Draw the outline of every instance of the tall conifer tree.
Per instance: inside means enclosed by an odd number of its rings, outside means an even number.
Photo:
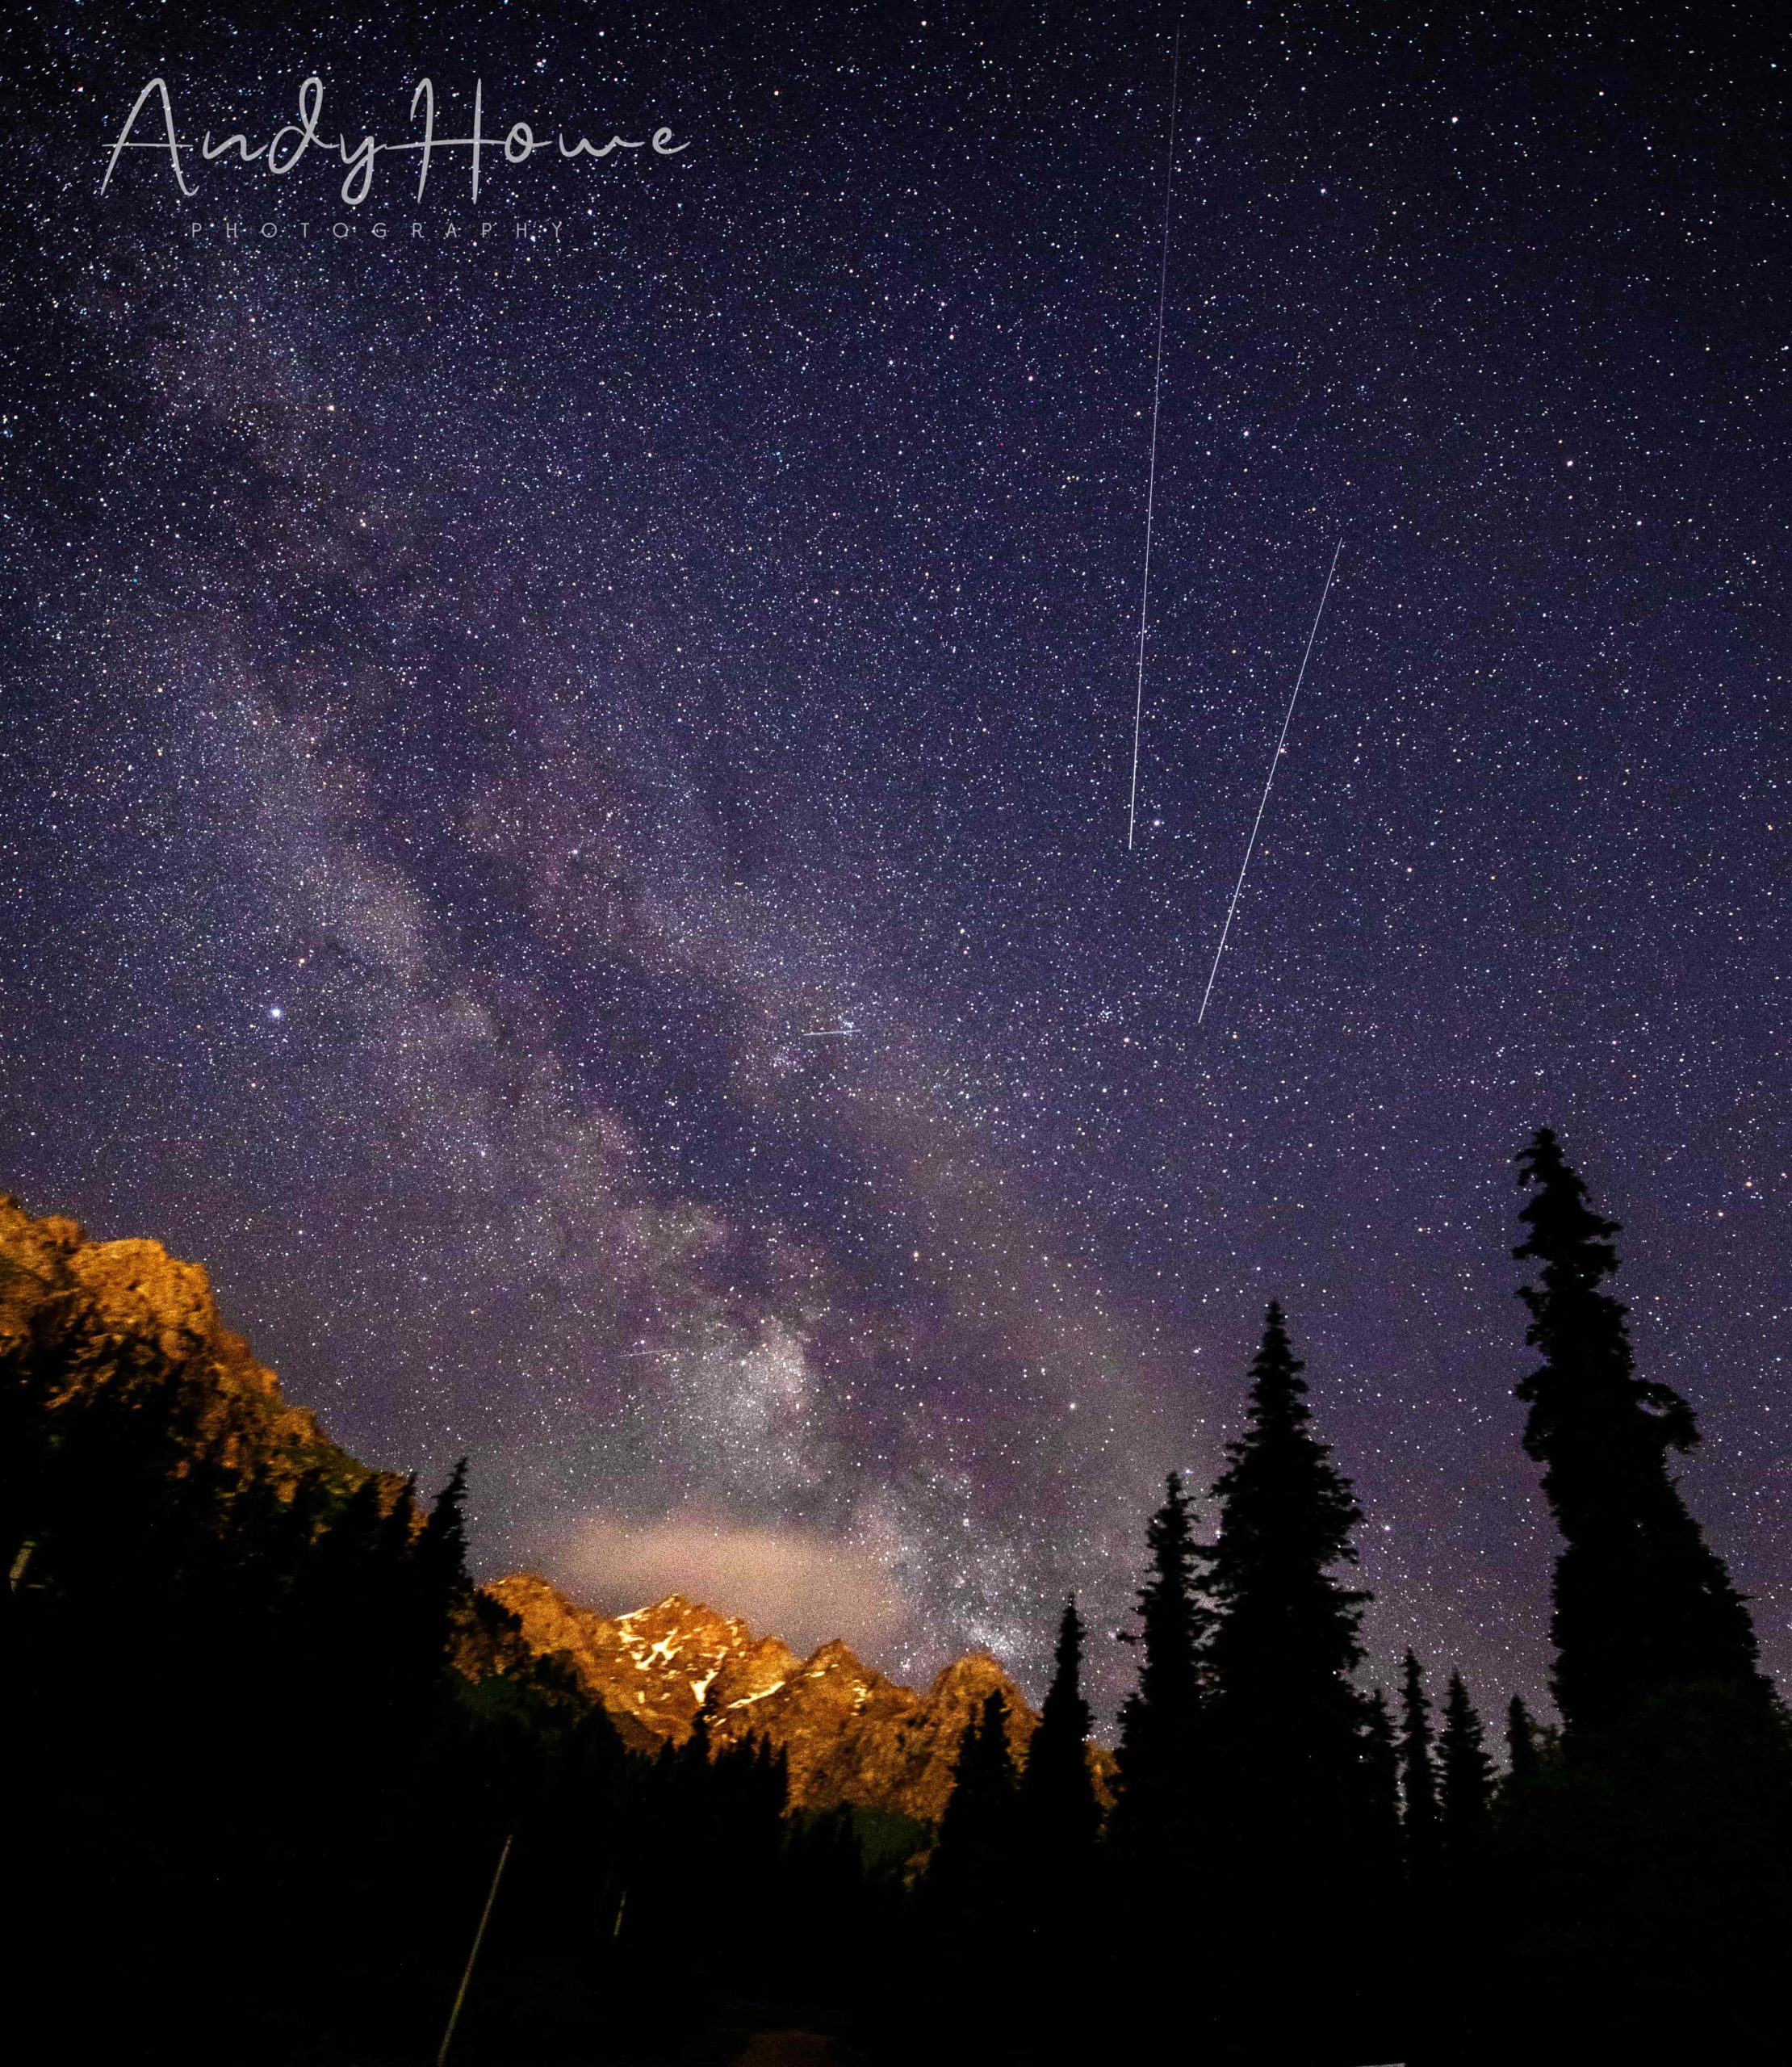
[[[1190,1780],[1203,1691],[1200,1646],[1209,1619],[1195,1590],[1195,1573],[1199,1555],[1193,1533],[1191,1506],[1179,1473],[1166,1479],[1166,1498],[1148,1525],[1150,1571],[1137,1596],[1141,1631],[1124,1633],[1142,1652],[1138,1683],[1123,1708],[1118,1760],[1123,1790],[1116,1811],[1114,1835],[1117,1849],[1136,1858],[1161,1853],[1187,1835]]]
[[[1377,1688],[1364,1701],[1362,1754],[1366,1788],[1363,1848],[1367,1882],[1385,1895],[1398,1883],[1402,1855],[1399,1751],[1386,1695]]]
[[[1409,1871],[1417,1880],[1425,1879],[1434,1865],[1438,1847],[1439,1818],[1430,1701],[1424,1691],[1422,1671],[1415,1654],[1409,1650],[1404,1659],[1401,1704],[1402,1719],[1400,1755],[1403,1820]]]
[[[1212,1489],[1220,1509],[1218,1541],[1208,1556],[1207,1585],[1216,1616],[1205,1657],[1213,1682],[1214,1736],[1228,1760],[1261,1769],[1256,1782],[1286,1804],[1306,1797],[1300,1814],[1312,1816],[1361,1767],[1363,1704],[1350,1678],[1363,1656],[1358,1629],[1366,1594],[1342,1584],[1336,1569],[1356,1560],[1350,1531],[1362,1518],[1351,1491],[1313,1429],[1301,1363],[1292,1356],[1280,1306],[1272,1302],[1254,1362],[1246,1432],[1227,1448],[1228,1467]]]
[[[1452,1671],[1449,1682],[1438,1745],[1442,1783],[1440,1826],[1443,1856],[1458,1868],[1471,1867],[1481,1853],[1489,1832],[1493,1774],[1493,1763],[1485,1752],[1484,1729],[1459,1672]]]
[[[978,2057],[1010,2021],[1013,2009],[991,1985],[999,1980],[1014,1985],[1029,1918],[1022,1897],[1025,1864],[1021,1847],[1018,1782],[1008,1735],[1007,1701],[999,1690],[991,1692],[964,1729],[936,1845],[918,1896],[915,1914],[921,1931],[922,1985],[935,1998],[934,2017],[954,2028],[968,2057]],[[1024,2007],[1031,2007],[1028,1991],[1021,1990]]]
[[[1195,1818],[1194,1788],[1204,1685],[1200,1649],[1209,1620],[1195,1586],[1199,1553],[1194,1537],[1191,1504],[1179,1474],[1170,1474],[1165,1499],[1148,1526],[1150,1569],[1137,1598],[1141,1629],[1120,1634],[1141,1652],[1138,1683],[1120,1712],[1120,1793],[1109,1822],[1105,1859],[1112,1876],[1112,1909],[1102,1927],[1112,1932],[1103,1956],[1123,1962],[1135,1977],[1129,1998],[1142,2044],[1153,2044],[1186,2032],[1187,2005],[1175,1978],[1198,1922],[1195,1909],[1204,1882]]]
[[[1099,1831],[1099,1812],[1088,1762],[1087,1743],[1093,1717],[1080,1686],[1084,1630],[1073,1595],[1063,1609],[1057,1643],[1053,1678],[1041,1709],[1040,1724],[1032,1739],[1021,1786],[1022,1805],[1030,1844],[1049,1873],[1074,1872],[1084,1866]]]
[[[969,1931],[983,1936],[1002,1927],[997,1912],[1012,1888],[1016,1859],[1018,1782],[1008,1735],[1006,1700],[999,1691],[993,1691],[964,1729],[954,1769],[953,1785],[944,1812],[924,1889],[928,1908],[940,1928],[953,1936]]]
[[[1509,1703],[1505,1735],[1509,1782],[1522,1786],[1536,1772],[1539,1756],[1535,1725],[1522,1698],[1514,1694]]]
[[[1024,1931],[1017,1977],[1025,2042],[1040,2057],[1061,2048],[1067,2056],[1083,2049],[1078,2041],[1094,2039],[1085,2025],[1095,2006],[1063,1986],[1064,1975],[1089,1957],[1090,1939],[1100,1916],[1094,1882],[1101,1815],[1087,1753],[1092,1716],[1081,1687],[1084,1629],[1073,1595],[1065,1604],[1058,1630],[1054,1671],[1028,1750],[1020,1788],[1020,1884],[1012,1889]]]
[[[1220,1509],[1217,1541],[1206,1554],[1206,1584],[1215,1620],[1204,1656],[1211,1679],[1201,1759],[1202,1826],[1222,1902],[1216,1902],[1208,1931],[1215,1958],[1232,1978],[1232,1995],[1220,2017],[1222,2044],[1273,2057],[1314,2057],[1350,2030],[1357,2015],[1363,1918],[1334,1915],[1325,1931],[1300,1935],[1303,1989],[1292,1994],[1275,1985],[1290,1954],[1289,1914],[1319,1888],[1362,1885],[1375,1813],[1372,1713],[1351,1680],[1363,1654],[1358,1630],[1366,1594],[1346,1584],[1339,1570],[1355,1562],[1350,1532],[1361,1517],[1350,1486],[1314,1430],[1300,1362],[1292,1355],[1280,1306],[1271,1303],[1254,1363],[1246,1424],[1213,1490]]]
[[[1737,2059],[1768,2057],[1782,2014],[1774,1983],[1792,1922],[1792,1767],[1744,1604],[1685,1506],[1668,1464],[1698,1440],[1692,1409],[1671,1386],[1635,1376],[1623,1306],[1602,1287],[1615,1270],[1614,1222],[1596,1214],[1553,1133],[1543,1129],[1519,1157],[1526,1238],[1514,1253],[1539,1268],[1521,1293],[1531,1316],[1526,1340],[1543,1359],[1516,1389],[1529,1408],[1524,1436],[1564,1541],[1553,1585],[1554,1691],[1563,1718],[1562,1758],[1551,1787],[1516,1790],[1504,1830],[1524,1874],[1527,1906],[1516,1960],[1537,1977],[1564,2058]]]
[[[445,1615],[470,1593],[465,1517],[468,1459],[463,1457],[458,1461],[450,1478],[432,1503],[430,1511],[416,1541],[416,1562],[418,1571],[439,1612]]]
[[[1756,1641],[1744,1602],[1685,1507],[1667,1464],[1668,1453],[1689,1451],[1699,1438],[1690,1406],[1668,1385],[1635,1377],[1622,1305],[1598,1288],[1618,1268],[1610,1239],[1619,1226],[1591,1210],[1584,1183],[1567,1163],[1554,1132],[1543,1127],[1519,1157],[1520,1180],[1533,1192],[1521,1215],[1528,1233],[1513,1255],[1539,1265],[1539,1281],[1519,1291],[1532,1319],[1526,1340],[1544,1359],[1515,1389],[1530,1410],[1523,1436],[1527,1453],[1543,1466],[1543,1488],[1565,1541],[1555,1571],[1553,1635],[1558,1653],[1554,1689],[1568,1734],[1614,1723],[1650,1692],[1704,1681],[1767,1692],[1756,1667]]]

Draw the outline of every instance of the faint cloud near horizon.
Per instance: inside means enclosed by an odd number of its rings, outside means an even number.
[[[643,1524],[594,1517],[573,1530],[549,1575],[588,1605],[609,1613],[628,1612],[676,1592],[747,1623],[756,1635],[776,1636],[804,1656],[831,1638],[842,1638],[869,1663],[879,1663],[904,1650],[915,1633],[914,1608],[898,1583],[890,1558],[865,1542],[772,1524],[749,1525],[701,1510],[684,1509]]]

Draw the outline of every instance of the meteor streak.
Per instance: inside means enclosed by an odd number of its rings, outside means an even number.
[[[1138,643],[1134,731],[1127,842],[1128,852],[1133,849],[1142,714],[1142,701],[1147,635],[1149,576],[1154,510],[1154,495],[1171,212],[1171,202],[1179,77],[1180,27],[1179,23],[1174,52],[1171,102],[1166,170],[1166,180],[1149,465],[1147,503]]]
[[[1203,1021],[1214,983],[1267,806],[1277,765],[1285,748],[1289,727],[1335,574],[1342,547],[1341,536],[1334,552],[1287,711],[1223,929],[1197,1019],[1198,1025]]]

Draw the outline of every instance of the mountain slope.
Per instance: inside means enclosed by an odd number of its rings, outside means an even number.
[[[1013,1681],[994,1658],[978,1653],[948,1664],[924,1694],[890,1681],[836,1639],[802,1661],[776,1637],[756,1637],[746,1625],[676,1595],[627,1615],[609,1618],[576,1606],[538,1575],[524,1573],[502,1579],[485,1590],[518,1620],[524,1641],[539,1654],[558,1656],[615,1720],[626,1740],[643,1749],[687,1738],[701,1709],[717,1745],[758,1734],[786,1752],[793,1805],[819,1809],[845,1804],[936,1822],[943,1811],[963,1729],[991,1691],[1007,1699],[1011,1742],[1021,1759],[1038,1721]]]
[[[802,1660],[781,1641],[678,1595],[613,1619],[577,1607],[537,1575],[520,1573],[484,1588],[485,1612],[470,1616],[454,1639],[454,1661],[471,1680],[526,1671],[535,1658],[558,1658],[587,1695],[601,1703],[630,1747],[648,1753],[689,1737],[701,1708],[717,1745],[759,1734],[785,1750],[794,1806],[849,1805],[935,1822],[944,1809],[962,1731],[991,1691],[1007,1697],[1013,1747],[1023,1757],[1037,1720],[995,1659],[977,1654],[950,1664],[924,1693],[894,1683],[835,1641]],[[303,1482],[324,1485],[338,1501],[371,1477],[379,1482],[383,1509],[400,1496],[404,1481],[370,1468],[332,1442],[308,1411],[286,1401],[277,1377],[221,1320],[206,1272],[148,1239],[94,1242],[65,1217],[31,1218],[10,1197],[0,1198],[0,1407],[40,1409],[53,1428],[63,1409],[118,1388],[173,1380],[194,1412],[190,1439],[244,1482],[257,1475],[284,1499]],[[23,1520],[0,1549],[19,1577],[31,1557],[31,1524]],[[1112,1762],[1092,1748],[1099,1783]],[[0,1499],[9,1525],[17,1503]]]
[[[153,1239],[90,1241],[77,1222],[59,1215],[33,1219],[10,1196],[0,1195],[0,1367],[36,1388],[51,1412],[91,1387],[125,1383],[152,1373],[178,1373],[189,1381],[200,1405],[199,1432],[219,1444],[220,1457],[237,1469],[262,1468],[285,1491],[304,1472],[322,1472],[333,1484],[347,1489],[370,1475],[369,1469],[329,1440],[309,1410],[287,1403],[274,1373],[255,1358],[247,1342],[223,1324],[204,1267],[176,1259]]]

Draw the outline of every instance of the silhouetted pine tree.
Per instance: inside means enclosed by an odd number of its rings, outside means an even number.
[[[1093,1720],[1080,1686],[1084,1630],[1073,1595],[1065,1604],[1056,1646],[1054,1673],[1029,1750],[1021,1784],[1021,1805],[1028,1843],[1041,1870],[1055,1879],[1072,1878],[1086,1872],[1099,1827],[1100,1814],[1088,1762],[1087,1742]]]
[[[1363,1702],[1363,1758],[1366,1788],[1364,1838],[1360,1849],[1361,1865],[1354,1880],[1358,1895],[1350,1928],[1366,1970],[1349,2035],[1360,2048],[1355,2057],[1384,2059],[1408,2050],[1409,1999],[1391,1992],[1380,1977],[1387,1949],[1382,1938],[1386,1919],[1400,1914],[1404,1866],[1400,1800],[1399,1757],[1393,1723],[1385,1693],[1376,1688]]]
[[[437,1496],[415,1544],[415,1564],[425,1597],[425,1612],[446,1621],[471,1594],[464,1512],[469,1460],[463,1457],[456,1463],[450,1478]]]
[[[1366,1594],[1344,1583],[1338,1570],[1356,1559],[1350,1532],[1362,1517],[1350,1487],[1314,1431],[1300,1361],[1292,1356],[1280,1307],[1271,1303],[1253,1367],[1246,1424],[1212,1491],[1220,1507],[1218,1541],[1205,1557],[1214,1623],[1204,1654],[1212,1683],[1202,1733],[1203,1834],[1225,1901],[1210,1924],[1217,1954],[1249,1990],[1256,1963],[1286,1955],[1286,1914],[1295,1891],[1359,1872],[1372,1814],[1368,1707],[1350,1679],[1363,1654],[1358,1631]],[[1315,1980],[1310,1993],[1258,2002],[1253,2015],[1288,2045],[1312,2040],[1304,2018],[1344,2014],[1338,1992],[1350,1961],[1349,1928],[1335,1926],[1301,1948]]]
[[[1483,1726],[1459,1672],[1452,1672],[1449,1682],[1438,1746],[1442,1784],[1440,1827],[1442,1853],[1447,1862],[1457,1870],[1472,1869],[1481,1858],[1489,1832],[1494,1766],[1484,1750]]]
[[[1530,1409],[1524,1435],[1564,1540],[1553,1583],[1554,1690],[1563,1715],[1562,1755],[1506,1797],[1500,1826],[1509,1940],[1500,1963],[1527,1975],[1533,1994],[1514,2027],[1484,2033],[1492,2057],[1527,2049],[1539,2023],[1551,2034],[1550,2059],[1738,2060],[1769,2057],[1783,2013],[1772,1980],[1792,1925],[1792,1775],[1779,1714],[1756,1668],[1755,1639],[1744,1602],[1684,1506],[1668,1461],[1698,1440],[1692,1410],[1674,1390],[1635,1376],[1622,1306],[1601,1288],[1616,1268],[1613,1222],[1593,1213],[1553,1133],[1543,1129],[1519,1158],[1526,1239],[1514,1253],[1541,1267],[1522,1294],[1531,1317],[1526,1339],[1543,1359],[1516,1389]]]
[[[1124,1633],[1142,1651],[1137,1686],[1122,1709],[1118,1755],[1122,1789],[1112,1823],[1115,1848],[1133,1872],[1173,1855],[1189,1839],[1193,1760],[1204,1683],[1200,1647],[1212,1620],[1197,1595],[1194,1575],[1200,1553],[1194,1540],[1191,1504],[1179,1473],[1167,1478],[1166,1499],[1148,1525],[1150,1571],[1137,1596],[1141,1631]]]
[[[992,1691],[963,1732],[954,1768],[953,1785],[941,1820],[939,1838],[930,1868],[930,1877],[949,1879],[972,1865],[1004,1853],[1013,1840],[1018,1781],[1008,1735],[1007,1701],[1000,1691]]]
[[[1211,1741],[1227,1769],[1216,1776],[1218,1784],[1248,1823],[1267,1813],[1282,1824],[1284,1809],[1299,1803],[1291,1828],[1341,1813],[1340,1791],[1361,1765],[1363,1704],[1349,1679],[1363,1655],[1358,1633],[1365,1593],[1342,1584],[1335,1567],[1355,1562],[1350,1531],[1361,1518],[1348,1482],[1329,1461],[1329,1448],[1313,1434],[1300,1362],[1292,1357],[1279,1306],[1271,1304],[1254,1361],[1246,1433],[1228,1447],[1229,1465],[1212,1490],[1220,1506],[1219,1540],[1208,1555],[1207,1586],[1215,1616],[1204,1660],[1212,1679]]]
[[[1066,1602],[1058,1630],[1053,1675],[1028,1750],[1020,1786],[1019,1884],[1013,1893],[1023,1914],[1019,2011],[1022,2033],[1036,2050],[1070,2047],[1071,2036],[1064,2022],[1072,2008],[1057,1981],[1066,1960],[1087,1956],[1101,1815],[1088,1760],[1087,1742],[1093,1717],[1080,1686],[1084,1630],[1074,1595]]]
[[[439,1696],[449,1665],[454,1633],[469,1618],[474,1591],[467,1567],[464,1509],[467,1491],[467,1459],[460,1459],[419,1527],[408,1486],[388,1516],[388,1556],[407,1578],[403,1599],[394,1603],[402,1618],[391,1640],[406,1651],[404,1668],[410,1683],[403,1693],[418,1729]]]
[[[1016,1876],[1020,1868],[1018,1780],[1008,1737],[1007,1703],[1000,1691],[993,1691],[964,1731],[954,1770],[954,1777],[922,1892],[922,1911],[936,1944],[956,1963],[973,1956],[981,1972],[1007,1958],[1020,1924],[1015,1911]]]
[[[1393,1724],[1385,1693],[1376,1688],[1364,1703],[1362,1757],[1366,1775],[1367,1809],[1368,1854],[1379,1871],[1396,1878],[1401,1851],[1400,1762]]]
[[[1430,1701],[1424,1691],[1421,1668],[1414,1652],[1407,1651],[1403,1665],[1400,1762],[1405,1841],[1409,1874],[1417,1881],[1424,1881],[1434,1869],[1438,1855],[1439,1818]]]
[[[1668,1385],[1635,1377],[1622,1306],[1598,1287],[1618,1267],[1610,1239],[1619,1224],[1596,1215],[1551,1130],[1541,1128],[1518,1159],[1522,1181],[1534,1191],[1521,1216],[1529,1233],[1514,1256],[1540,1264],[1539,1282],[1520,1289],[1532,1319],[1526,1339],[1545,1359],[1515,1390],[1530,1409],[1523,1438],[1527,1453],[1544,1467],[1542,1485],[1565,1542],[1555,1569],[1552,1634],[1558,1654],[1553,1688],[1568,1734],[1617,1721],[1652,1690],[1706,1682],[1766,1695],[1747,1608],[1684,1505],[1666,1462],[1669,1451],[1689,1451],[1699,1440],[1692,1409]]]
[[[1414,2001],[1420,2059],[1457,2062],[1475,2059],[1485,2019],[1476,1997],[1484,1985],[1488,1927],[1494,1909],[1491,1828],[1492,1765],[1484,1751],[1482,1728],[1459,1672],[1451,1672],[1437,1746],[1441,1789],[1436,1861],[1416,1876],[1408,1939],[1419,1965]]]
[[[1149,2048],[1186,2028],[1186,2002],[1174,1978],[1197,1921],[1194,1909],[1200,1887],[1194,1811],[1204,1676],[1200,1651],[1212,1620],[1197,1592],[1195,1574],[1200,1554],[1194,1538],[1191,1503],[1180,1473],[1166,1478],[1165,1499],[1147,1525],[1149,1568],[1136,1599],[1140,1628],[1116,1633],[1141,1652],[1138,1679],[1120,1713],[1119,1786],[1103,1853],[1107,1901],[1097,1920],[1097,1964],[1121,1967],[1129,1974],[1125,2010],[1135,2044]]]
[[[1521,1788],[1536,1774],[1539,1757],[1536,1726],[1522,1698],[1514,1695],[1509,1704],[1505,1734],[1509,1784]]]
[[[1398,1746],[1387,1695],[1376,1688],[1363,1701],[1363,1755],[1367,1792],[1365,1834],[1346,1949],[1355,1952],[1360,1971],[1351,1977],[1355,1998],[1340,1990],[1341,2034],[1353,2043],[1353,2057],[1380,2061],[1409,2052],[1410,1990],[1396,1991],[1386,1985],[1387,1922],[1401,1914],[1404,1875]]]

